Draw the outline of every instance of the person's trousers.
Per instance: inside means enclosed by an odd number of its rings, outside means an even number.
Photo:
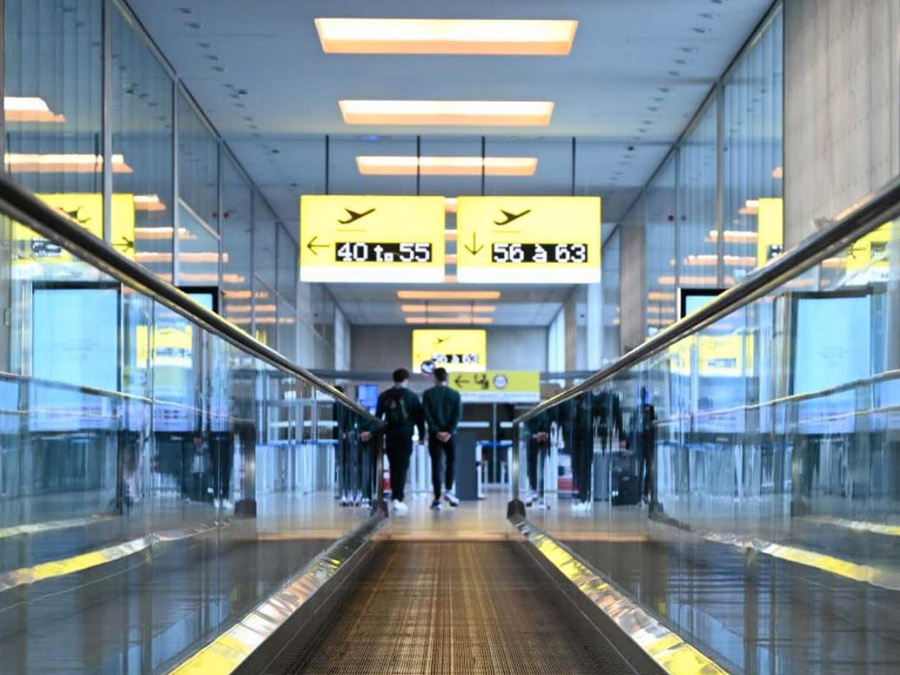
[[[392,500],[404,501],[405,485],[413,447],[412,438],[408,434],[386,432],[385,437],[386,451],[390,465],[390,480]]]
[[[542,443],[532,440],[528,443],[527,456],[527,471],[530,489],[535,492],[539,492],[539,486],[543,478],[544,464],[548,447],[548,443]]]
[[[576,492],[579,500],[583,502],[587,502],[591,500],[591,483],[593,475],[593,447],[584,443],[581,438],[574,446],[572,460],[573,476]]]
[[[359,449],[360,455],[360,461],[359,465],[360,471],[359,481],[362,493],[363,499],[372,499],[376,491],[378,477],[375,476],[376,465],[375,460],[375,445],[374,440],[366,443],[360,443]]]
[[[455,451],[454,440],[452,436],[446,441],[442,442],[433,435],[429,437],[429,453],[431,458],[432,472],[432,479],[435,499],[440,499],[442,490],[441,469],[441,464],[442,456],[445,460],[445,484],[447,492],[452,490],[454,480],[455,460]]]

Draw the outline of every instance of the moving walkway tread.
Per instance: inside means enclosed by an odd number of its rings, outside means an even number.
[[[342,599],[336,601],[310,639],[288,644],[266,673],[435,673],[474,674],[489,673],[633,673],[637,671],[594,624],[585,617],[524,548],[528,545],[520,542],[381,542],[376,545]]]

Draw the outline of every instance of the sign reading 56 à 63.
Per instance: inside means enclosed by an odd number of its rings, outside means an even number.
[[[597,283],[601,277],[601,201],[599,197],[458,197],[457,227],[458,282],[465,283]]]
[[[327,282],[442,283],[445,275],[445,205],[444,198],[439,196],[302,196],[300,202],[300,277],[302,281]]]

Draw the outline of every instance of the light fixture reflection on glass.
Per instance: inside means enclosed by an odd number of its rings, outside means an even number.
[[[483,174],[489,176],[526,177],[535,175],[538,161],[537,157],[515,157],[441,156],[357,156],[356,160],[359,172],[363,175],[412,175],[435,176],[479,176]]]
[[[404,300],[498,300],[501,296],[501,291],[429,291],[401,290],[397,292],[398,298]]]
[[[415,316],[405,317],[406,324],[440,324],[444,325],[455,324],[480,324],[478,325],[492,324],[495,320],[491,317],[484,317],[468,315],[461,315],[457,316],[447,317]]]
[[[167,207],[161,200],[157,194],[149,194],[145,195],[134,195],[134,206],[136,211],[165,211]]]
[[[178,258],[179,262],[190,263],[217,264],[220,258],[220,254],[216,252],[178,252]],[[160,252],[144,251],[136,253],[136,260],[147,263],[163,263],[172,261],[172,252]],[[226,263],[229,258],[228,253],[221,253],[221,260]]]
[[[772,172],[772,178],[777,179],[782,179],[784,175],[784,172],[783,167],[780,166],[775,168]]]
[[[739,215],[757,215],[759,211],[759,200],[755,199],[749,199],[745,201],[745,206],[741,207],[738,211]]]
[[[46,102],[42,98],[36,97],[5,96],[4,105],[5,121],[11,122],[65,123],[66,119],[64,115],[53,113]]]
[[[135,227],[135,239],[154,240],[161,240],[172,239],[174,228],[170,226],[161,226],[157,227]],[[193,234],[186,228],[180,226],[179,231],[179,240],[196,240],[197,236]]]
[[[724,232],[724,241],[727,243],[755,243],[758,239],[758,233],[754,231],[726,230]],[[718,240],[718,231],[712,229],[709,233],[708,241],[715,242]]]
[[[458,198],[454,197],[445,197],[445,213],[456,213],[458,208]],[[450,232],[450,230],[447,231]]]
[[[550,124],[555,104],[548,101],[466,101],[444,100],[340,100],[339,104],[344,122],[351,125],[430,125],[453,126],[466,125],[489,126],[546,126]]]
[[[437,19],[347,18],[315,18],[315,25],[323,51],[327,53],[384,54],[458,54],[481,55],[528,55],[547,56],[566,55],[570,53],[579,21],[571,20]]]
[[[89,154],[58,154],[8,153],[4,156],[4,162],[10,172],[55,173],[96,173],[102,171],[103,157],[99,155]],[[113,173],[133,173],[133,169],[125,163],[124,156],[120,154],[112,154]]]

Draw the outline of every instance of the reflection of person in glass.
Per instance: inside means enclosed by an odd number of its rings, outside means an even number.
[[[572,402],[571,461],[575,494],[572,505],[575,510],[587,510],[591,508],[592,502],[593,429],[594,410],[593,406],[595,399],[592,393],[585,393]]]
[[[362,419],[360,423],[359,446],[359,480],[361,488],[361,496],[359,504],[365,507],[370,506],[378,493],[377,489],[378,481],[383,478],[376,475],[377,466],[376,445],[375,436],[379,429],[378,423],[372,420]]]
[[[335,436],[337,443],[337,460],[339,468],[339,484],[340,502],[342,506],[349,506],[359,501],[357,481],[359,465],[357,452],[358,448],[353,437],[353,415],[349,408],[339,403],[335,403],[333,407],[333,416],[336,424],[335,431]],[[344,389],[340,386],[334,386],[337,391],[344,393]]]
[[[529,435],[526,466],[529,483],[530,493],[526,500],[526,506],[534,505],[538,508],[544,508],[546,504],[543,491],[544,464],[550,444],[550,435],[553,419],[549,411],[543,411],[525,423]]]
[[[638,461],[638,478],[641,483],[642,498],[645,503],[649,503],[651,508],[656,508],[656,492],[654,480],[656,431],[655,424],[656,419],[654,406],[652,404],[652,395],[648,387],[641,386],[632,421],[634,440],[634,447]]]

